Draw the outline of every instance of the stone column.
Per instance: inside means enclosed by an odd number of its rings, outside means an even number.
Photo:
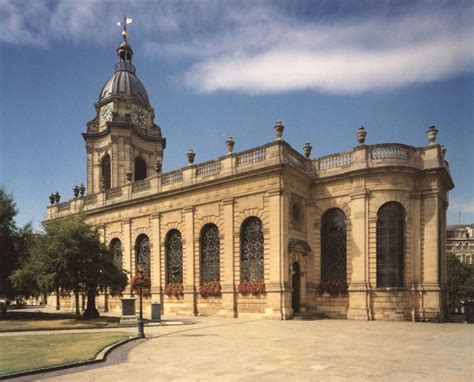
[[[368,192],[364,189],[352,193],[350,205],[351,211],[350,217],[351,231],[350,243],[351,251],[351,267],[352,271],[351,282],[349,286],[349,305],[347,314],[347,318],[352,319],[361,319],[365,320],[370,319],[370,308],[368,298],[368,252]]]
[[[130,219],[124,219],[121,223],[122,226],[123,240],[122,246],[123,270],[127,272],[129,276],[129,283],[132,276],[133,278],[133,274],[134,268],[133,270],[132,254],[132,250],[131,248],[133,244],[131,241],[131,223]],[[131,293],[130,289],[130,285],[128,285],[124,293]]]
[[[219,316],[228,317],[236,317],[235,305],[234,260],[234,202],[232,198],[223,200],[224,229],[223,236],[223,242],[221,246],[221,278],[222,300],[221,309],[218,314]]]
[[[423,202],[424,206],[425,224],[424,228],[423,269],[423,288],[424,294],[423,303],[425,319],[439,319],[440,317],[442,303],[441,299],[439,279],[440,245],[440,232],[439,207],[440,205],[439,194],[437,193],[425,194]]]
[[[152,223],[152,241],[152,246],[151,261],[152,267],[151,271],[152,293],[152,302],[157,302],[162,303],[161,288],[162,284],[161,277],[161,249],[160,214],[156,213],[151,215]]]
[[[184,298],[185,306],[183,306],[184,313],[195,314],[196,310],[195,279],[194,254],[194,206],[183,208],[184,215],[185,237],[183,237],[183,276]]]
[[[265,310],[265,317],[278,319],[289,318],[288,303],[283,296],[283,281],[288,268],[288,237],[287,230],[284,229],[287,223],[284,217],[284,207],[287,202],[287,197],[283,194],[283,190],[280,188],[267,192],[269,203],[269,237],[264,239],[269,241],[270,254],[269,258],[265,258],[265,262],[269,265],[264,268],[269,269],[266,273],[267,306]]]

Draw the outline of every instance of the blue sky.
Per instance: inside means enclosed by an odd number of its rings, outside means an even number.
[[[445,145],[456,187],[450,194],[449,223],[457,223],[461,211],[461,223],[474,223],[474,135],[473,120],[474,6],[471,1],[422,2],[404,1],[207,1],[115,2],[93,1],[0,1],[0,182],[15,197],[19,211],[17,222],[21,225],[31,220],[37,228],[45,215],[49,193],[59,191],[64,201],[72,197],[72,186],[86,180],[85,146],[81,134],[94,115],[94,109],[101,87],[113,73],[121,29],[116,25],[125,11],[135,20],[129,28],[129,40],[135,52],[134,60],[138,75],[146,87],[159,124],[167,141],[164,162],[165,172],[186,165],[186,151],[193,147],[198,163],[224,154],[226,136],[233,135],[237,152],[273,140],[273,124],[279,118],[286,124],[284,139],[299,150],[307,140],[312,143],[314,157],[349,149],[356,145],[355,132],[360,125],[367,127],[367,144],[397,142],[418,146],[426,145],[426,129],[434,123],[439,128],[438,142]]]

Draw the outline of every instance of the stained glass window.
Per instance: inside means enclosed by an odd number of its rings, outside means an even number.
[[[166,273],[167,283],[177,283],[181,284],[183,281],[183,265],[182,242],[181,234],[178,230],[172,229],[174,230],[169,231],[166,237],[166,246],[165,244],[166,252]]]
[[[200,242],[201,246],[201,283],[207,283],[213,281],[220,281],[220,250],[219,229],[213,224],[207,224],[202,229]]]
[[[136,243],[136,264],[140,263],[144,263],[144,272],[151,276],[150,250],[150,245],[149,238],[144,233],[138,236]]]
[[[103,189],[107,190],[111,188],[111,164],[110,157],[107,153],[102,159],[101,164],[101,173],[102,185]]]
[[[376,233],[377,247],[377,287],[404,287],[404,267],[405,245],[404,241],[405,211],[403,206],[396,202],[389,202],[380,207],[378,213]]]
[[[321,281],[328,281],[335,280],[343,282],[347,282],[346,262],[347,264],[346,245],[346,217],[343,211],[337,208],[333,208],[326,211],[323,215],[321,229]]]
[[[241,234],[241,281],[259,281],[264,279],[264,241],[263,228],[261,220],[255,217],[250,217],[242,223]]]
[[[122,269],[123,264],[122,263],[122,251],[121,242],[119,239],[115,238],[111,241],[110,246],[110,251],[112,252],[113,256],[113,261],[116,266],[121,269]]]

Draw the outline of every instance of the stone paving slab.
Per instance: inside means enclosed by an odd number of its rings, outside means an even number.
[[[71,368],[70,373],[52,377],[39,377],[44,381],[272,381],[473,381],[474,326],[465,324],[437,324],[427,323],[331,320],[305,321],[275,321],[193,317],[196,325],[146,328],[147,340],[130,350],[127,362],[76,372]]]

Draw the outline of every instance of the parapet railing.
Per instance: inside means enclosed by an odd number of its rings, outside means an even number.
[[[264,161],[266,158],[266,148],[262,148],[260,149],[253,150],[251,151],[247,151],[243,153],[237,155],[237,160],[236,162],[237,166],[240,166],[251,163],[256,162]]]
[[[183,171],[184,170],[181,169],[166,173],[165,172],[162,176],[162,185],[167,185],[182,182],[183,180]]]
[[[205,162],[197,165],[196,172],[197,176],[205,176],[210,175],[217,174],[221,172],[221,162],[218,160],[210,160],[212,161]]]
[[[321,157],[317,161],[317,169],[323,170],[340,167],[347,166],[352,163],[352,151],[350,152],[340,153],[332,155]]]
[[[373,159],[386,159],[390,158],[399,159],[408,159],[409,155],[409,149],[405,147],[398,145],[392,145],[375,145],[370,147],[371,157]]]
[[[137,182],[132,183],[132,191],[133,193],[145,191],[149,189],[150,189],[150,180],[146,179],[142,179],[144,180],[135,181]]]

